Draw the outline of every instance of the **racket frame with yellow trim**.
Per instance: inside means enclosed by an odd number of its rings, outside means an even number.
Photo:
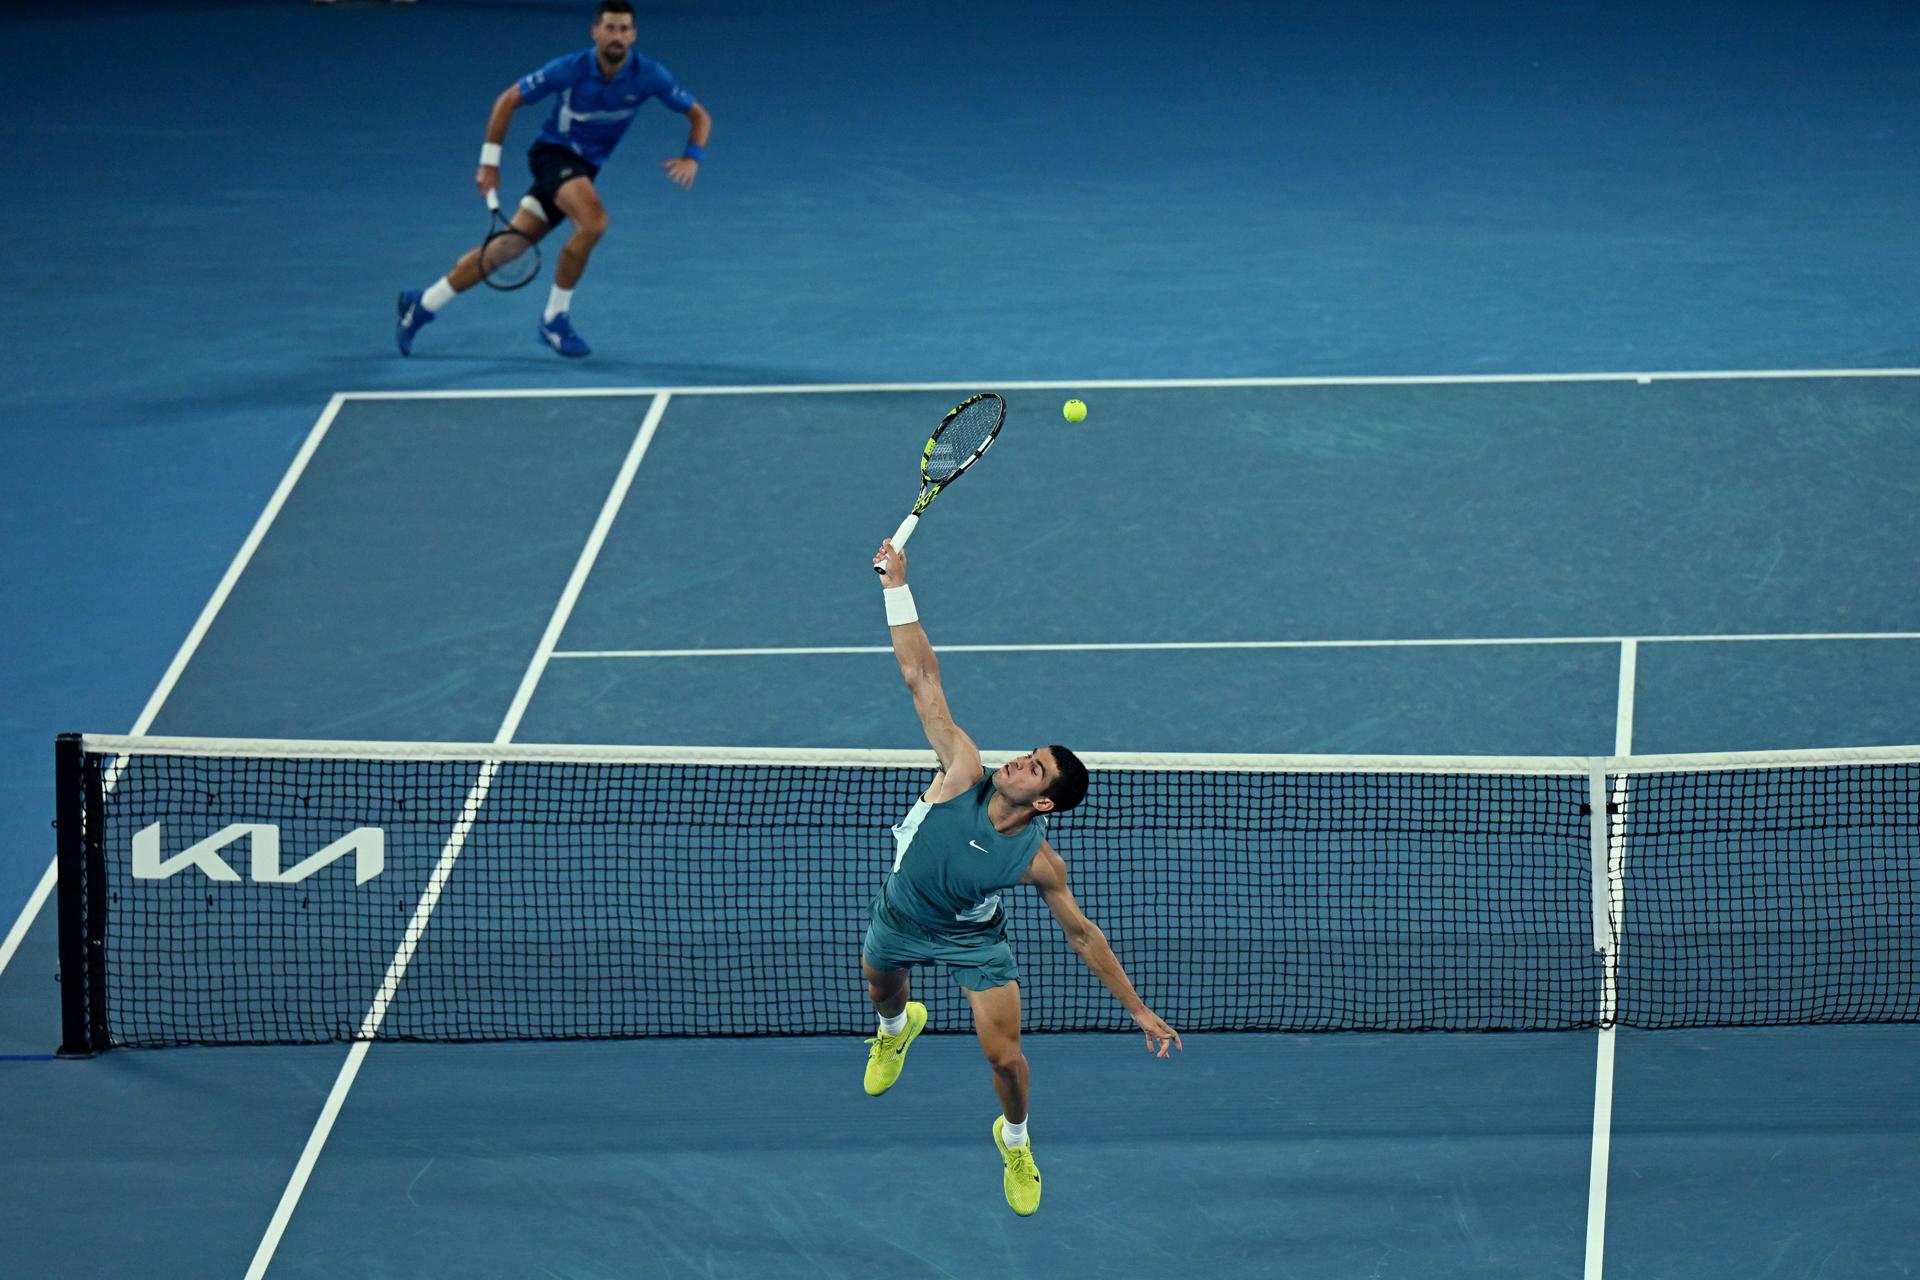
[[[904,548],[923,514],[941,492],[983,456],[992,445],[1005,421],[1006,407],[1004,399],[996,393],[976,393],[962,401],[946,414],[925,443],[920,460],[921,483],[917,500],[890,540],[896,550]],[[971,413],[974,419],[990,412],[995,415],[984,437],[970,447],[965,457],[936,477],[934,459],[943,438],[955,424]],[[874,564],[875,572],[884,574],[887,566],[883,560]]]

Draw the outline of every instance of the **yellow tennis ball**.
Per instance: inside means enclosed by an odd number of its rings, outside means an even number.
[[[1067,421],[1074,423],[1082,422],[1087,415],[1087,409],[1084,403],[1078,399],[1070,399],[1063,405],[1063,415]]]

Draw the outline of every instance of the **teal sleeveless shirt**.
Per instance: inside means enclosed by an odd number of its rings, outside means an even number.
[[[1010,835],[999,832],[988,818],[988,804],[994,793],[992,771],[984,771],[980,782],[963,794],[935,805],[922,798],[893,830],[897,855],[882,892],[885,904],[893,913],[924,928],[952,936],[1000,929],[1000,891],[1015,886],[1027,871],[1045,835],[1046,818],[1036,814],[1023,829]]]

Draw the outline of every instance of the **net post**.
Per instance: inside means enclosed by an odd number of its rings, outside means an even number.
[[[64,734],[57,737],[55,753],[58,964],[61,985],[62,1041],[58,1053],[60,1057],[90,1057],[105,1043],[96,1043],[89,1004],[96,986],[90,937],[98,903],[90,902],[88,858],[89,834],[88,803],[93,788],[88,787],[85,751],[80,734]]]

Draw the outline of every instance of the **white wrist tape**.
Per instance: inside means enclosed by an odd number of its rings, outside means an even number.
[[[905,585],[883,588],[883,595],[889,627],[904,625],[918,621],[917,609],[909,587]]]
[[[502,148],[500,144],[489,142],[485,142],[481,149],[480,162],[482,166],[499,168],[502,157]]]

